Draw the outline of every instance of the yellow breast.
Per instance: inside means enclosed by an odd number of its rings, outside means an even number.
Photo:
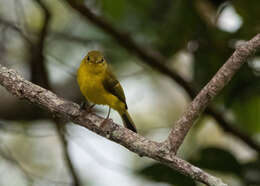
[[[78,68],[77,79],[78,83],[81,91],[87,100],[96,104],[107,104],[107,100],[105,94],[106,96],[107,92],[104,88],[103,85],[104,74],[100,73],[93,73],[93,71],[91,68],[91,66],[81,65],[79,69]]]
[[[125,109],[125,105],[126,104],[121,101],[115,96],[107,91],[104,87],[103,82],[105,78],[107,72],[103,70],[96,66],[88,65],[87,64],[82,62],[78,70],[77,74],[77,78],[78,84],[80,88],[81,93],[84,95],[87,100],[93,103],[98,104],[108,105],[112,108],[116,110],[121,113],[125,112],[126,108]]]

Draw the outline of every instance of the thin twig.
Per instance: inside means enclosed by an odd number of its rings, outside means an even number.
[[[54,121],[55,121],[55,125],[57,133],[63,148],[62,147],[63,153],[62,153],[64,156],[64,160],[66,163],[73,179],[73,185],[76,186],[80,186],[80,179],[74,166],[70,157],[68,145],[68,140],[67,140],[65,135],[66,127],[66,122],[62,121],[63,120],[59,118],[55,118]]]
[[[14,7],[16,16],[16,19],[18,23],[19,27],[21,27],[23,31],[24,31],[27,36],[29,33],[28,23],[26,15],[24,8],[23,1],[17,0],[13,0]]]
[[[7,146],[2,143],[1,146],[2,146],[6,149],[4,151],[1,147],[0,150],[0,156],[10,163],[14,165],[18,168],[19,168],[22,173],[27,181],[27,182],[31,184],[32,182],[33,184],[33,180],[29,174],[23,167],[20,163],[20,162],[15,159],[11,153],[11,152],[7,147]]]
[[[0,148],[0,156],[2,157],[9,162],[13,164],[18,168],[19,168],[26,178],[27,182],[32,184],[35,179],[47,182],[50,184],[61,185],[71,185],[71,183],[57,180],[53,180],[53,179],[42,176],[37,174],[32,171],[28,170],[28,167],[26,167],[17,159],[6,145],[2,144],[2,146],[5,148],[3,149]]]

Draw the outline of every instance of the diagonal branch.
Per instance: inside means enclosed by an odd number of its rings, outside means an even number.
[[[191,84],[191,83],[184,79],[183,77],[173,70],[168,68],[165,64],[165,57],[164,57],[156,51],[150,52],[146,51],[143,47],[139,46],[128,34],[123,33],[116,29],[111,25],[103,18],[94,14],[87,6],[81,2],[77,0],[67,0],[66,2],[74,9],[76,10],[83,16],[87,19],[110,35],[122,46],[139,57],[145,63],[150,66],[154,69],[169,77],[183,87],[186,91],[188,95],[193,99],[196,95],[196,91]],[[245,142],[249,146],[255,150],[260,154],[260,145],[255,142],[251,137],[239,130],[233,127],[235,125],[226,119],[225,116],[212,107],[207,107],[205,112],[214,118],[218,122],[219,126],[227,132],[232,134]]]
[[[236,49],[232,55],[226,62],[219,70],[216,74],[208,83],[199,93],[191,103],[186,112],[182,116],[176,123],[173,129],[171,131],[168,140],[171,149],[175,154],[182,143],[185,137],[195,121],[204,110],[209,104],[212,100],[229,82],[233,76],[240,68],[246,61],[248,57],[254,53],[260,46],[260,33],[252,39]]]
[[[59,97],[50,91],[47,90],[26,80],[20,76],[13,70],[0,65],[0,84],[6,88],[12,94],[22,99],[26,99],[33,103],[37,104],[42,107],[44,107],[51,112],[64,117],[79,125],[80,125],[106,138],[124,146],[131,151],[136,153],[141,156],[146,156],[159,161],[173,168],[179,172],[205,184],[211,186],[227,186],[221,180],[207,173],[185,161],[171,154],[165,146],[162,145],[165,143],[160,143],[149,140],[135,133],[112,122],[110,122],[102,128],[100,127],[104,119],[94,114],[86,113],[79,109],[79,105],[65,100]]]

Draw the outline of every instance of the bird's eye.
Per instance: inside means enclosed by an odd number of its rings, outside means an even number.
[[[101,62],[104,62],[104,58],[103,59],[102,57]]]
[[[88,56],[87,55],[87,60],[90,61],[90,57]]]

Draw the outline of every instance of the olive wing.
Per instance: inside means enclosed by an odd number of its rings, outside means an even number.
[[[113,73],[109,70],[107,70],[105,78],[103,82],[103,85],[104,87],[107,91],[115,96],[126,105],[126,110],[127,108],[127,107],[125,95],[122,87],[117,79]]]

